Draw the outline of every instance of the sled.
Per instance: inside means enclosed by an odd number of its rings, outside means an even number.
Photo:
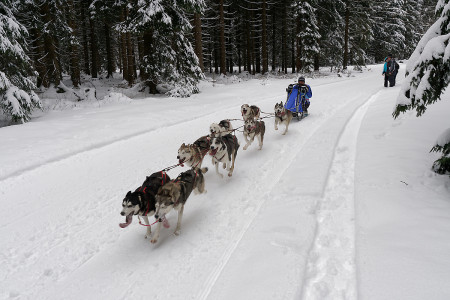
[[[305,104],[305,101],[306,87],[300,87],[300,94],[299,92],[299,88],[294,85],[296,84],[291,84],[286,88],[287,96],[286,103],[284,107],[288,110],[289,110],[293,113],[293,117],[298,119],[297,120],[299,121],[308,116],[308,114],[304,112],[303,108]]]

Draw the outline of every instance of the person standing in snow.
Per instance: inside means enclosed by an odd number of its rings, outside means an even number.
[[[398,64],[392,56],[392,54],[387,54],[389,55],[385,58],[385,62],[382,75],[384,75],[384,86],[387,87],[389,81],[389,87],[391,87],[395,86],[396,77],[398,72],[399,66]]]
[[[292,111],[295,118],[297,116],[296,109],[296,99],[298,94],[298,99],[302,99],[303,95],[304,97],[304,102],[302,107],[303,109],[303,116],[307,116],[308,114],[308,107],[310,106],[310,102],[309,100],[312,96],[312,90],[310,86],[305,83],[305,78],[302,76],[298,78],[298,83],[292,87],[292,90],[288,91],[288,99],[285,108]]]

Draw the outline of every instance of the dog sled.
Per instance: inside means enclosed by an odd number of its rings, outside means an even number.
[[[299,86],[294,84],[290,84],[286,89],[287,94],[287,98],[285,108],[293,113],[293,117],[300,121],[300,120],[304,118],[309,115],[305,111],[305,107],[306,101],[305,96],[308,91],[308,86]]]

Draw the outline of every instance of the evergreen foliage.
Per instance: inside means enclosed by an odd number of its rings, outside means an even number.
[[[11,9],[13,4],[8,0],[4,0],[0,4],[0,100],[0,106],[3,112],[14,120],[24,122],[29,120],[32,109],[41,106],[40,101],[36,94],[32,90],[35,86],[30,78],[33,74],[30,58],[25,54],[26,46],[25,37],[27,34],[27,29],[16,20]]]
[[[121,30],[128,31],[138,34],[142,34],[146,33],[151,36],[144,46],[149,48],[141,60],[141,67],[148,76],[148,80],[155,84],[163,82],[170,84],[170,91],[167,93],[171,96],[186,97],[198,92],[197,82],[203,77],[202,72],[198,64],[198,59],[194,52],[192,45],[188,37],[191,31],[192,27],[187,16],[188,12],[200,12],[204,5],[203,0],[193,1],[184,0],[170,1],[145,1],[139,0],[132,17],[129,21],[120,25]]]
[[[406,67],[406,78],[397,101],[397,105],[393,114],[394,118],[398,117],[401,113],[409,110],[416,109],[417,116],[421,116],[426,110],[427,106],[439,100],[442,94],[450,82],[450,0],[439,0],[436,9],[437,13],[440,17],[428,30],[419,42]],[[450,171],[448,161],[448,151],[450,140],[444,144],[433,147],[433,151],[439,151],[443,152],[443,156],[439,161],[435,162],[435,169],[441,172],[444,170]]]
[[[321,36],[319,32],[319,28],[317,25],[317,20],[314,6],[318,6],[316,0],[295,0],[293,9],[294,11],[294,16],[297,20],[298,29],[297,30],[298,45],[297,56],[298,63],[297,64],[298,71],[307,72],[313,71],[314,67],[314,58],[320,51],[319,44],[319,40]]]

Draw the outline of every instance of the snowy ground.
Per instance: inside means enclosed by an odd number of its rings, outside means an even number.
[[[162,230],[158,244],[154,245],[144,238],[145,230],[135,221],[124,230],[117,225],[125,220],[120,214],[123,196],[140,185],[147,175],[176,163],[177,148],[184,142],[189,143],[208,132],[209,124],[227,118],[239,118],[241,103],[257,104],[265,112],[272,112],[275,103],[285,99],[285,87],[293,81],[286,79],[254,80],[227,85],[204,85],[201,93],[188,99],[169,99],[161,97],[131,100],[124,95],[112,95],[112,99],[89,107],[52,111],[35,118],[28,124],[0,128],[0,203],[3,208],[0,214],[0,299],[239,299],[450,299],[450,181],[448,176],[438,176],[429,170],[438,155],[429,152],[439,134],[449,127],[450,94],[429,108],[423,117],[417,119],[412,111],[393,121],[391,114],[400,88],[382,88],[381,66],[374,66],[369,70],[351,77],[309,79],[313,94],[309,117],[301,122],[293,121],[286,136],[273,129],[273,119],[265,119],[267,129],[263,149],[258,151],[255,143],[245,151],[239,150],[233,177],[221,179],[215,174],[209,158],[204,163],[211,169],[205,175],[207,194],[191,196],[186,205],[180,236],[173,236],[174,227]],[[168,172],[173,177],[185,169],[180,167]],[[176,224],[176,213],[168,216],[172,225]],[[242,147],[244,143],[242,133],[237,133]]]

